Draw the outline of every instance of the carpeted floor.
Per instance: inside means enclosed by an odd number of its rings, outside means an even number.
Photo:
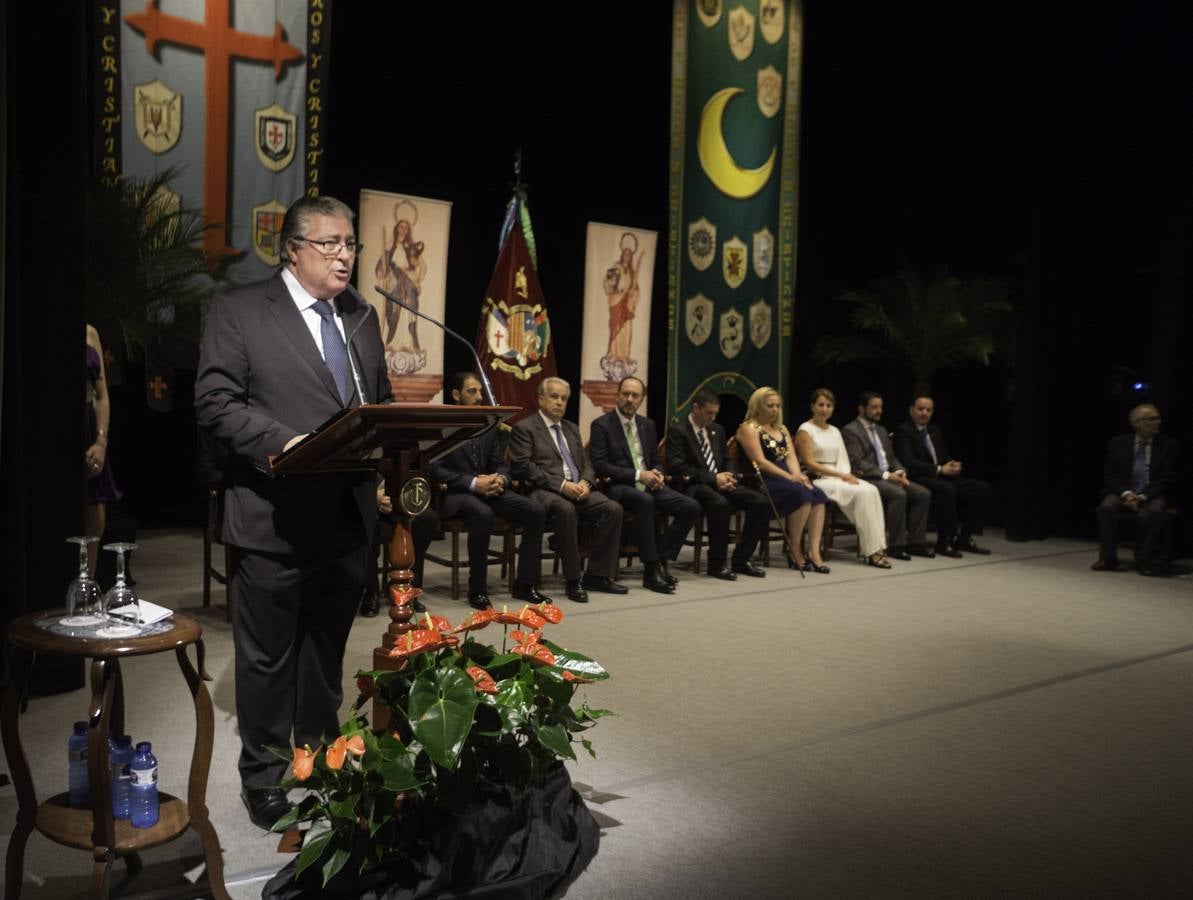
[[[832,575],[806,577],[773,567],[765,579],[740,579],[734,584],[694,577],[681,560],[679,592],[667,598],[636,587],[624,598],[594,593],[587,607],[566,601],[559,578],[543,579],[567,615],[554,636],[606,664],[612,679],[583,689],[590,704],[617,711],[591,733],[597,755],[569,767],[603,829],[600,854],[568,895],[575,898],[906,896],[1188,897],[1193,891],[1193,588],[1188,575],[1164,579],[1091,572],[1093,545],[1059,540],[1015,545],[988,534],[989,557],[897,563],[890,573],[865,567],[844,550],[831,555]],[[216,745],[207,801],[224,850],[226,881],[233,898],[259,897],[262,882],[290,858],[248,821],[238,797],[230,630],[219,609],[200,606],[201,538],[190,532],[144,534],[135,564],[139,590],[150,600],[198,616],[204,624],[216,717]],[[171,654],[126,663],[127,723],[135,738],[154,741],[164,790],[183,793],[192,735],[188,695]],[[86,693],[34,699],[20,727],[40,797],[63,789],[69,724],[85,714]],[[26,854],[24,897],[57,899],[85,892],[89,858],[33,833]],[[176,883],[201,861],[197,840],[188,837],[145,854],[146,872],[120,890],[127,894]],[[369,664],[385,620],[358,618],[350,641],[344,681]],[[428,603],[434,612],[462,619],[467,603],[450,601],[447,569],[427,565]],[[0,790],[0,837],[6,846],[17,806],[11,786]],[[625,573],[628,584],[640,579],[640,566]]]

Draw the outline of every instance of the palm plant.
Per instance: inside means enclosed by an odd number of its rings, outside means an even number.
[[[916,391],[929,391],[932,378],[939,370],[973,364],[987,365],[1013,313],[1009,285],[1004,279],[989,276],[961,279],[940,268],[927,277],[910,266],[903,266],[896,274],[872,280],[867,288],[845,290],[837,299],[855,306],[849,317],[853,330],[848,333],[825,335],[813,348],[814,362],[825,364],[888,359],[905,368],[914,378]]]
[[[167,187],[177,171],[170,169],[149,177],[94,182],[86,200],[87,269],[86,273],[87,315],[114,351],[122,348],[125,359],[143,358],[154,367],[192,366],[197,353],[201,308],[223,284],[229,258],[215,258],[203,248],[204,232],[219,225],[204,222],[200,211],[184,206]]]

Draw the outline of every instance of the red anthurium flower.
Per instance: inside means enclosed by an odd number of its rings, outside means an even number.
[[[416,620],[412,620],[411,624],[417,628],[429,630],[452,632],[452,626],[450,622],[446,617],[425,613],[422,619]]]
[[[519,630],[515,630],[510,633],[510,637],[516,642],[520,644],[538,643],[541,638],[541,631],[532,631],[528,632]]]
[[[404,590],[397,584],[391,584],[388,592],[391,599],[394,603],[400,605],[418,597],[422,594],[422,589],[412,586],[408,587]]]
[[[537,643],[524,643],[513,647],[512,652],[517,653],[525,657],[531,661],[553,666],[555,662],[555,655],[546,647]]]
[[[498,694],[498,689],[495,682],[488,672],[481,667],[473,665],[468,667],[466,671],[475,683],[476,690],[481,693],[494,694]]]
[[[440,632],[423,629],[415,629],[399,637],[388,653],[389,657],[404,657],[423,652],[431,651],[458,644],[459,640],[453,636],[441,634]]]
[[[328,767],[334,770],[338,770],[342,768],[345,760],[347,742],[345,737],[341,735],[332,745],[328,747],[325,755],[325,759]]]
[[[496,615],[494,620],[502,624],[511,625],[519,625],[535,629],[541,628],[548,621],[527,604],[522,610],[515,614],[504,611]]]
[[[553,624],[558,624],[564,617],[563,610],[552,604],[547,604],[543,603],[529,608],[541,616],[547,621]]]
[[[300,747],[295,747],[292,768],[295,776],[298,781],[304,781],[313,774],[314,760],[320,749],[311,752],[308,746]]]
[[[366,751],[365,744],[361,735],[357,734],[348,738],[345,745],[347,750],[357,756],[363,756]]]
[[[457,633],[475,630],[482,628],[494,621],[499,614],[495,609],[487,609],[482,611],[475,611],[470,614],[458,628],[454,629],[453,633]]]

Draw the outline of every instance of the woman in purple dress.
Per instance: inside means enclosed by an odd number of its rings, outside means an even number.
[[[107,386],[102,346],[97,331],[90,325],[86,325],[86,360],[87,378],[84,427],[85,447],[84,461],[86,473],[85,534],[101,540],[106,524],[106,504],[121,498],[121,493],[116,484],[107,456],[110,415],[110,402]],[[99,541],[88,545],[90,573],[94,576]]]

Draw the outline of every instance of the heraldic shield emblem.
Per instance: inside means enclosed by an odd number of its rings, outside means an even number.
[[[696,7],[697,13],[702,23],[707,27],[712,27],[720,20],[722,13],[722,0],[697,0]]]
[[[749,334],[751,342],[760,351],[769,341],[772,333],[772,307],[763,300],[759,300],[749,307]]]
[[[550,342],[550,327],[546,312],[540,305],[516,304],[511,307],[504,302],[497,303],[487,297],[484,307],[486,319],[486,337],[489,349],[493,356],[492,364],[497,368],[510,373],[520,380],[527,380],[541,370],[541,362],[547,355]]]
[[[285,169],[294,160],[296,143],[296,116],[288,112],[275,102],[269,106],[255,111],[254,116],[255,143],[257,156],[262,165],[275,172]]]
[[[754,16],[741,5],[729,12],[728,21],[728,35],[730,50],[736,59],[743,61],[750,56],[754,48],[754,30],[755,21]]]
[[[716,227],[704,217],[688,224],[688,255],[693,266],[700,271],[706,271],[712,263],[716,253]]]
[[[693,345],[700,346],[704,344],[711,335],[714,318],[714,303],[702,294],[698,294],[685,302],[685,331],[688,338]]]
[[[726,283],[732,288],[737,288],[744,282],[747,272],[747,247],[738,237],[734,236],[723,245],[723,273]]]
[[[778,71],[773,66],[769,65],[757,72],[757,102],[760,110],[767,118],[773,118],[778,112],[781,106],[782,98],[782,80]]]
[[[252,223],[253,247],[258,257],[269,266],[278,266],[280,262],[280,234],[286,208],[275,199],[252,208]]]
[[[157,79],[151,82],[134,86],[134,118],[137,135],[144,146],[155,154],[165,153],[176,145],[180,136],[182,123],[182,96]]]
[[[767,227],[753,234],[753,266],[758,277],[764,279],[768,276],[772,268],[774,259],[774,237]]]
[[[732,307],[727,311],[721,314],[719,321],[719,346],[722,353],[727,359],[734,359],[741,351],[744,341],[744,322],[741,313]]]
[[[783,0],[761,0],[759,11],[759,28],[764,39],[771,44],[777,43],[783,35],[784,21]]]

